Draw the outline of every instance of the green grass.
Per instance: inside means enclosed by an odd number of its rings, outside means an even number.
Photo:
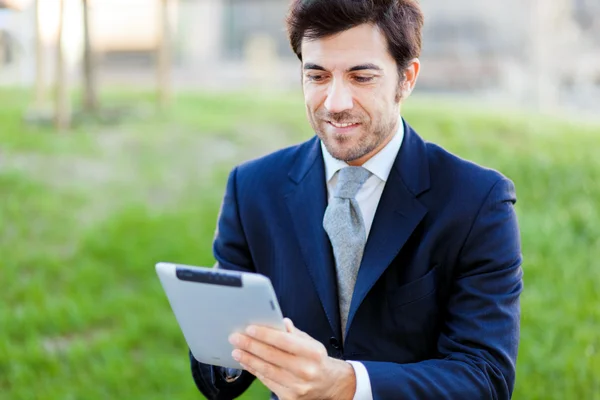
[[[2,283],[0,318],[0,399],[199,399],[188,369],[185,344],[152,269],[158,259],[197,264],[212,264],[211,241],[227,172],[236,163],[311,136],[298,95],[258,97],[248,93],[179,95],[176,105],[164,113],[155,113],[146,95],[105,93],[105,103],[111,107],[134,106],[130,116],[110,126],[87,122],[78,126],[73,133],[54,134],[50,128],[28,126],[20,119],[29,99],[27,92],[3,89],[0,93],[0,279]],[[405,118],[425,137],[466,158],[502,171],[516,183],[524,255],[525,289],[522,299],[522,332],[515,399],[600,399],[600,156],[600,126],[503,111],[487,111],[465,105],[414,98],[406,105]],[[244,399],[265,398],[265,390],[257,383]]]

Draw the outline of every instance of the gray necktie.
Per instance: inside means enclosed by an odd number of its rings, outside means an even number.
[[[342,333],[344,339],[349,310],[359,267],[361,262],[366,239],[366,232],[362,215],[355,196],[372,173],[361,167],[351,167],[342,168],[339,172],[338,180],[333,197],[326,210],[323,221],[323,226],[329,237],[334,253],[337,273],[338,293]]]

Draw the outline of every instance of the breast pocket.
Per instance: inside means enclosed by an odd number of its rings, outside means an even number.
[[[416,280],[389,291],[387,296],[388,308],[393,328],[394,339],[411,351],[415,361],[429,357],[435,352],[439,330],[441,323],[437,292],[439,282],[438,277],[440,267],[436,265],[424,276]]]
[[[429,272],[422,277],[414,281],[393,289],[388,292],[388,303],[391,308],[401,307],[420,300],[434,293],[437,289],[438,265],[435,265]]]

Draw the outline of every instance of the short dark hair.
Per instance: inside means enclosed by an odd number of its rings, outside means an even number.
[[[287,30],[292,49],[299,59],[302,60],[301,47],[303,38],[312,39],[318,39],[333,35],[365,23],[371,23],[379,27],[387,40],[390,53],[395,60],[399,71],[405,70],[409,61],[420,56],[422,41],[421,32],[424,18],[418,0],[292,0],[287,18]]]

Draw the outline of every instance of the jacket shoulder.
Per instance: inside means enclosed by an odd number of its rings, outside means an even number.
[[[497,170],[482,165],[466,159],[454,154],[440,146],[430,142],[426,142],[427,153],[432,182],[433,186],[439,185],[444,186],[450,185],[463,191],[472,192],[481,192],[488,193],[491,188],[501,180],[511,181],[507,177]]]
[[[236,167],[238,180],[238,183],[243,182],[251,183],[251,185],[281,183],[283,178],[287,177],[291,169],[299,158],[306,157],[318,142],[317,137],[312,138],[304,142],[286,147],[257,158],[243,162]]]

